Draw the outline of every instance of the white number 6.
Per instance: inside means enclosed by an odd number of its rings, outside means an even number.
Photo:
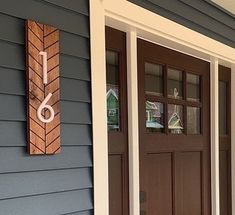
[[[55,114],[55,113],[52,107],[51,106],[46,104],[50,99],[52,95],[52,93],[49,93],[39,107],[37,111],[37,115],[38,119],[44,123],[51,123],[49,122],[53,121]],[[43,109],[48,109],[50,113],[50,116],[47,120],[42,114]]]

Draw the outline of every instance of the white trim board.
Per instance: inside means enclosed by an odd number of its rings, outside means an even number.
[[[213,74],[213,80],[217,80],[218,63],[231,68],[235,63],[235,49],[176,23],[131,3],[125,0],[90,0],[91,58],[92,92],[93,136],[94,185],[94,211],[95,215],[109,215],[108,202],[108,156],[106,106],[106,94],[105,89],[106,85],[105,58],[105,25],[127,32],[128,86],[128,106],[129,114],[128,118],[129,144],[130,153],[129,151],[130,193],[130,215],[139,215],[139,181],[138,142],[139,138],[138,133],[138,103],[137,80],[137,60],[136,41],[137,37],[141,38],[183,53],[211,62],[211,74]],[[218,146],[213,149],[213,158],[216,162],[211,172],[212,196],[212,207],[213,215],[219,215],[219,210],[218,203],[219,199],[218,158]],[[218,84],[214,84],[211,89],[213,98],[211,101],[211,106],[218,104]],[[218,120],[215,120],[212,130],[213,140],[218,142],[218,135],[216,134],[218,127]],[[218,117],[218,109],[211,109],[213,116]],[[234,107],[235,103],[232,99],[232,110]],[[235,196],[235,189],[233,184],[233,196]],[[232,131],[235,129],[235,125],[232,124]],[[234,170],[231,177],[235,178]],[[231,199],[234,203],[234,198]],[[235,214],[233,209],[233,215]]]
[[[91,61],[91,69],[92,91],[92,113],[93,135],[93,174],[94,178],[93,182],[94,188],[94,211],[95,215],[108,215],[109,211],[108,198],[109,200],[108,191],[108,158],[107,135],[106,100],[106,78],[105,47],[105,29],[104,12],[103,7],[99,0],[90,0],[90,19]]]
[[[160,16],[141,7],[129,2],[125,0],[103,0],[104,7],[105,13],[106,24],[124,31],[128,31],[130,26],[135,27],[137,32],[137,36],[151,41],[156,43],[197,57],[205,60],[210,61],[210,56],[213,56],[219,59],[219,63],[225,65],[227,61],[231,63],[235,62],[235,50],[231,47],[208,37],[190,29],[165,18]]]
[[[211,0],[222,7],[226,10],[234,14],[235,14],[235,1],[233,0]]]

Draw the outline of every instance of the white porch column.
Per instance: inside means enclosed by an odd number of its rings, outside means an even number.
[[[128,97],[128,132],[129,140],[128,138],[129,144],[129,181],[130,211],[130,215],[139,215],[140,211],[139,200],[139,139],[138,116],[138,94],[137,71],[137,36],[136,31],[133,27],[127,34],[127,75]]]
[[[109,215],[109,205],[108,182],[108,155],[107,132],[106,91],[106,75],[105,52],[105,23],[104,8],[102,2],[99,0],[90,0],[90,20],[91,54],[91,68],[92,90],[92,112],[93,134],[93,162],[94,166],[93,170],[94,176],[94,215]]]
[[[211,195],[212,211],[212,215],[220,215],[220,209],[219,188],[219,76],[218,59],[213,57],[211,59],[210,74],[211,96],[211,150]]]
[[[232,215],[235,215],[235,110],[235,95],[234,97],[235,91],[235,64],[232,64],[231,71],[231,176],[232,196]]]

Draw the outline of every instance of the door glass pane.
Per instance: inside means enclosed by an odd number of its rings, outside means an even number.
[[[163,94],[163,67],[160,65],[149,63],[145,63],[145,90],[146,94],[150,94],[160,96],[164,95]]]
[[[200,76],[198,75],[191,74],[187,73],[187,100],[198,102],[200,101]]]
[[[219,81],[219,131],[220,135],[224,135],[227,134],[227,102],[227,95],[226,90],[227,92],[227,86],[226,82],[222,81]]]
[[[111,131],[116,131],[120,130],[120,118],[119,89],[119,72],[118,57],[118,53],[111,51],[106,51],[106,78],[107,84],[106,88],[107,92],[106,91],[107,107],[107,112],[108,130]]]
[[[168,97],[176,99],[182,99],[182,71],[181,71],[174,69],[170,69],[172,68],[168,69],[168,80],[167,84],[168,92]]]
[[[148,131],[153,132],[164,132],[164,107],[162,103],[158,102],[154,102],[146,101],[146,127]]]
[[[183,107],[182,105],[168,104],[168,128],[170,133],[176,134],[180,134],[182,133],[184,128],[183,127]]]
[[[201,132],[201,117],[200,108],[196,107],[187,107],[187,133],[190,134],[200,134]]]

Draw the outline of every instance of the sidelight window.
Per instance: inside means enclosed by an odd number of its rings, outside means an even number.
[[[107,73],[106,75],[107,81],[106,90],[107,108],[107,112],[108,130],[111,131],[119,131],[120,127],[120,118],[119,89],[119,72],[118,53],[116,52],[110,51],[106,51],[106,69]]]

